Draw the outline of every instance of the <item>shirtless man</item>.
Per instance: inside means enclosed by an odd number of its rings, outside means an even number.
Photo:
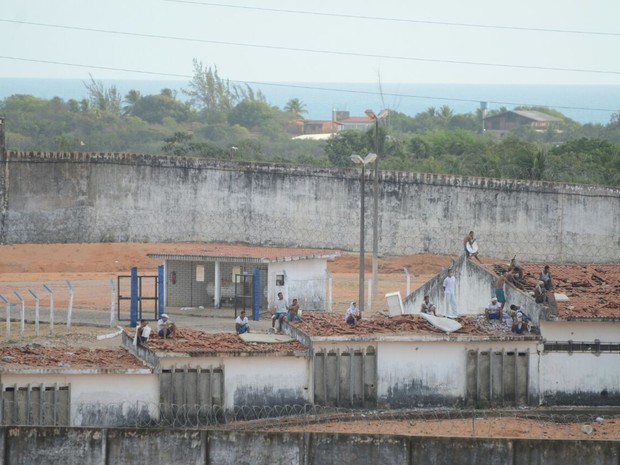
[[[468,249],[468,245],[472,246],[476,240],[474,236],[474,231],[470,231],[469,234],[464,237],[463,241],[463,245],[466,256],[468,258],[475,257],[478,261],[478,262],[482,263],[479,257],[478,258],[478,253],[477,251],[472,253],[470,253]]]
[[[506,301],[505,294],[505,288],[506,276],[504,271],[501,271],[499,277],[496,282],[495,289],[495,294],[500,305],[502,310]]]

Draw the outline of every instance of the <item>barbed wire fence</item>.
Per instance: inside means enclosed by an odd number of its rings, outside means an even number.
[[[584,412],[543,410],[497,410],[447,409],[359,410],[307,404],[266,406],[262,405],[248,405],[227,409],[220,406],[161,404],[138,401],[134,402],[66,404],[60,412],[57,404],[2,400],[2,426],[60,426],[195,429],[203,428],[234,431],[313,431],[358,432],[474,437],[520,437],[524,438],[571,437],[578,435],[580,439],[594,439],[597,429],[610,438],[618,438],[620,433],[620,413],[618,409],[602,414],[594,409]]]

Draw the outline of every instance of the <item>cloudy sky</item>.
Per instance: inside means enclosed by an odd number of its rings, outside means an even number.
[[[193,74],[192,60],[197,59],[208,65],[216,65],[222,77],[247,82],[471,83],[568,84],[597,84],[620,85],[620,0],[522,0],[518,2],[445,0],[421,1],[385,0],[378,1],[360,0],[296,2],[280,0],[222,0],[218,3],[182,0],[3,0],[0,12],[0,77],[38,77],[88,79],[89,72],[97,79],[189,79]]]

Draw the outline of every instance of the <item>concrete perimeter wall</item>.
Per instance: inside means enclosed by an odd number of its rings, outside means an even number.
[[[468,465],[473,464],[506,465],[618,465],[620,454],[620,441],[579,441],[557,440],[413,437],[381,435],[298,433],[231,432],[223,431],[49,428],[1,428],[0,433],[0,465],[26,465],[44,463],[62,463],[66,465],[102,465],[113,464],[136,465],[166,465],[180,463],[191,465],[248,465],[263,464],[286,465],[379,464],[402,465]]]
[[[331,169],[124,154],[52,153],[8,153],[2,161],[0,185],[0,243],[220,241],[277,246],[296,246],[359,250],[360,173],[354,169]],[[481,255],[508,258],[518,253],[520,260],[559,262],[618,262],[620,255],[620,190],[599,187],[384,171],[379,173],[379,249],[382,254],[404,255],[421,253],[461,254],[463,236],[472,228],[478,235]],[[367,251],[372,243],[372,182],[367,182],[366,205]]]

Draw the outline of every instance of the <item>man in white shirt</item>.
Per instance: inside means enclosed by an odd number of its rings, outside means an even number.
[[[275,302],[275,311],[272,317],[272,328],[275,332],[275,322],[278,321],[279,323],[279,331],[282,332],[282,323],[283,319],[287,317],[288,307],[287,302],[284,298],[282,292],[278,292],[278,297]]]
[[[235,327],[236,331],[238,334],[242,334],[248,332],[249,334],[250,330],[249,321],[246,315],[246,311],[242,310],[240,314],[235,320]]]
[[[174,323],[170,320],[168,314],[162,314],[160,318],[157,323],[158,333],[159,336],[164,338],[169,337],[174,338],[176,334],[176,327]]]
[[[487,319],[492,320],[496,319],[497,320],[502,320],[502,306],[498,301],[497,297],[493,297],[489,306],[485,309],[485,313],[487,317]]]
[[[446,315],[445,316],[449,318],[455,318],[458,316],[457,309],[456,297],[455,296],[456,280],[453,274],[453,270],[449,268],[448,272],[448,276],[444,279],[443,284],[444,291],[447,305]]]

